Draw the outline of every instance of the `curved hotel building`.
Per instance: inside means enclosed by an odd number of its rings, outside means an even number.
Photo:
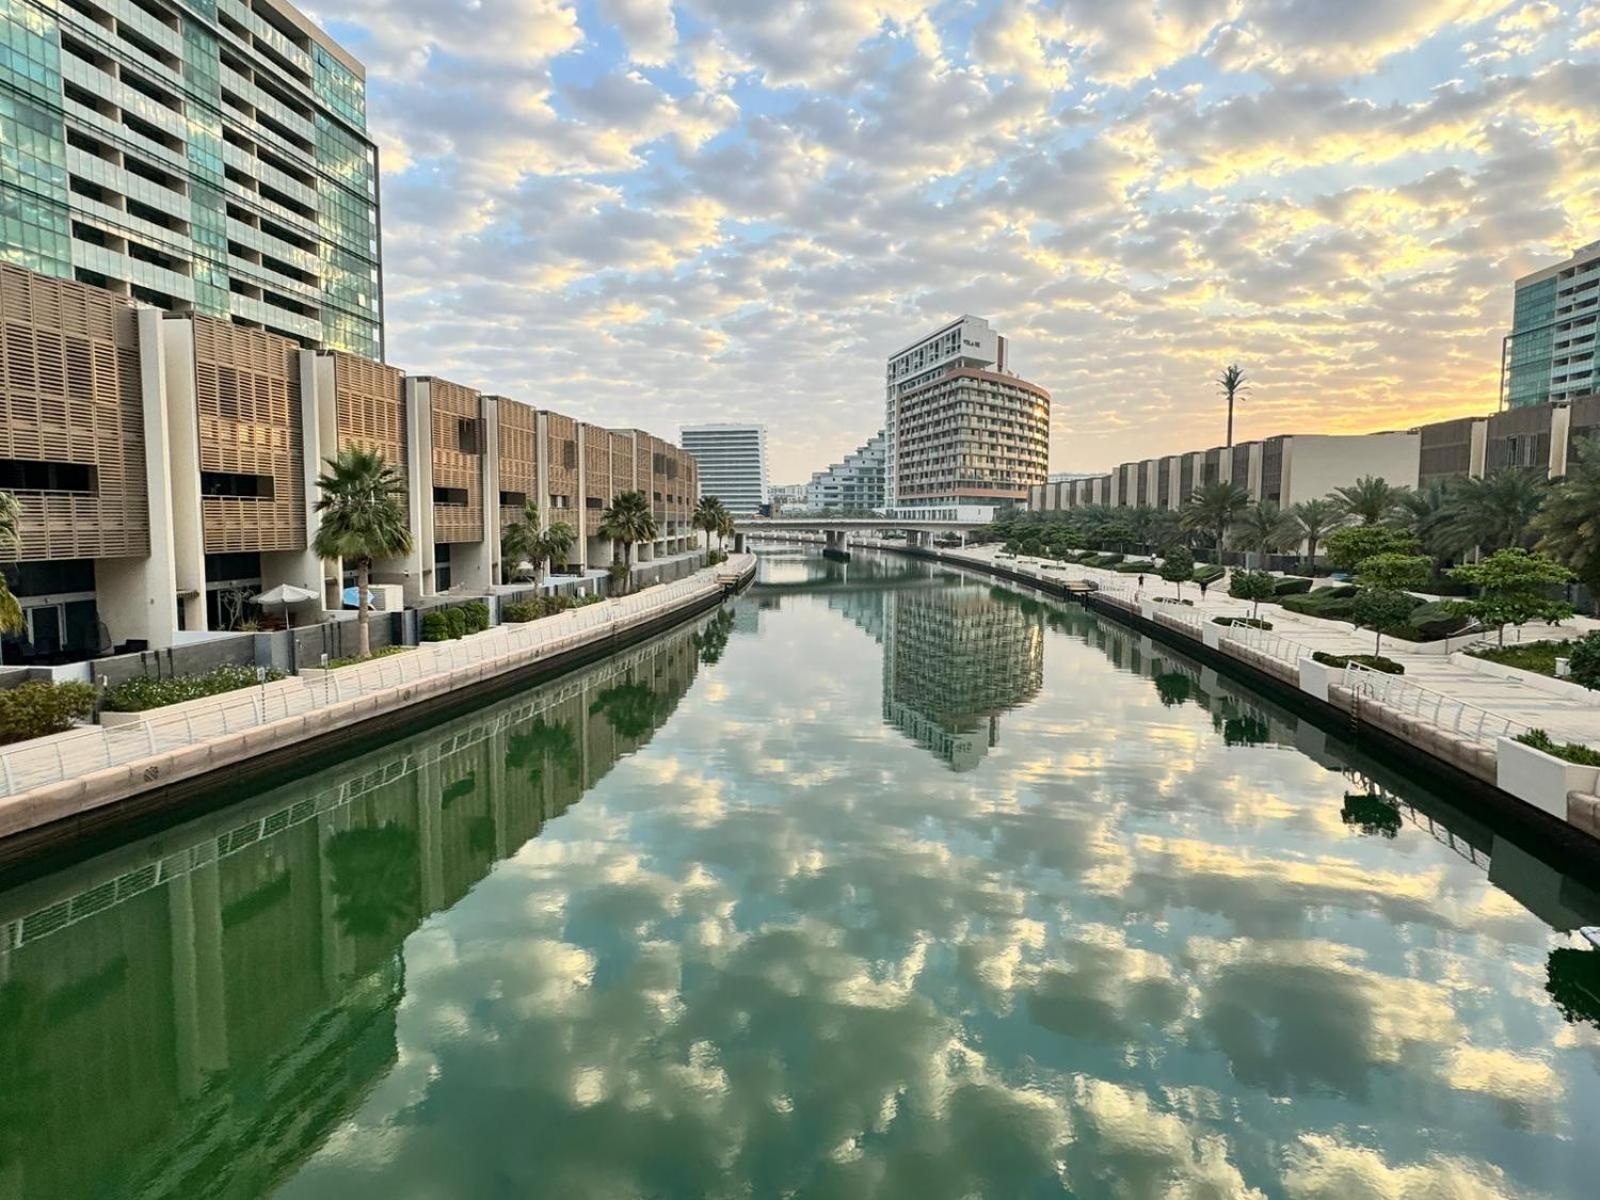
[[[1027,501],[1030,488],[1044,484],[1048,471],[1050,396],[1045,389],[1020,378],[1007,368],[1007,340],[993,331],[986,320],[965,315],[893,354],[886,368],[886,503],[892,508],[940,511],[954,517],[960,509],[987,509]]]

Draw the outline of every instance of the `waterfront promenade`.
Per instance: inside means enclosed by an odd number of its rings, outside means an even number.
[[[23,743],[0,752],[0,840],[92,813],[134,796],[283,752],[331,734],[539,666],[556,663],[588,649],[612,644],[708,605],[752,576],[756,563],[752,555],[736,555],[676,582],[523,624],[502,624],[456,640],[424,644],[368,663],[331,670],[307,670],[282,681],[140,714],[126,724],[89,726]]]

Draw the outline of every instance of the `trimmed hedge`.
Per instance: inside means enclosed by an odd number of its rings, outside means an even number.
[[[242,665],[227,665],[203,674],[162,678],[142,677],[127,680],[106,690],[102,705],[103,710],[117,712],[139,712],[255,686],[263,680],[257,680],[257,667]],[[264,681],[269,682],[284,678],[284,672],[275,668],[266,668]]]
[[[1309,593],[1311,589],[1312,581],[1308,578],[1282,578],[1276,582],[1274,590],[1275,596],[1279,597]]]
[[[472,633],[481,632],[489,627],[490,612],[487,603],[482,601],[471,601],[462,604],[430,610],[423,614],[421,629],[421,640],[432,642],[458,639]]]
[[[1535,728],[1514,738],[1517,742],[1572,763],[1588,766],[1600,766],[1600,751],[1580,743],[1556,743],[1543,728]]]
[[[540,619],[579,607],[601,602],[602,598],[594,595],[574,596],[562,593],[543,596],[537,596],[503,605],[501,615],[503,621],[510,623],[524,623]]]
[[[1403,665],[1385,656],[1365,654],[1345,655],[1317,651],[1312,654],[1313,661],[1341,669],[1352,663],[1387,674],[1400,675],[1405,673]]]
[[[1244,626],[1265,631],[1270,631],[1274,628],[1272,623],[1266,620],[1257,618],[1244,618],[1224,616],[1212,617],[1212,623],[1222,626]]]
[[[373,650],[365,658],[358,656],[352,656],[334,659],[327,663],[327,669],[335,669],[362,664],[378,659],[405,652],[409,647],[401,645],[392,645]]]
[[[0,692],[0,745],[62,732],[71,727],[75,720],[88,718],[94,709],[95,689],[90,684],[79,682],[55,683],[35,680],[26,682]]]
[[[1225,568],[1212,564],[1196,565],[1191,581],[1198,583],[1204,583],[1209,585],[1222,578],[1225,573]]]

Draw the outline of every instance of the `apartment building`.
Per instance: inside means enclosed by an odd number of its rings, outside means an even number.
[[[408,557],[374,564],[373,582],[397,587],[408,604],[445,592],[486,595],[502,580],[501,534],[533,504],[539,522],[568,521],[578,536],[574,561],[604,568],[614,555],[600,516],[619,492],[637,489],[651,498],[660,536],[635,550],[640,560],[689,551],[700,544],[689,524],[698,488],[696,461],[678,447],[640,430],[610,430],[436,377],[416,375],[346,352],[307,349],[289,338],[196,313],[165,313],[104,289],[0,265],[0,485],[21,501],[20,545],[5,556],[6,573],[25,610],[26,630],[5,640],[5,662],[92,655],[123,645],[159,649],[240,622],[247,597],[284,582],[312,590],[334,611],[355,579],[352,565],[320,560],[315,554],[317,479],[327,460],[351,445],[377,450],[402,474],[413,548]]]
[[[1027,502],[1030,487],[1044,484],[1048,474],[1049,392],[1009,372],[1007,340],[994,332],[986,320],[966,315],[890,355],[886,368],[885,456],[886,460],[885,505],[895,509],[944,509]]]
[[[804,487],[803,502],[807,508],[820,511],[878,511],[885,507],[886,435],[881,431],[839,462],[813,474],[809,483]]]
[[[142,303],[277,333],[299,343],[381,360],[384,354],[377,152],[366,131],[363,66],[285,0],[69,0],[0,0],[0,140],[8,149],[0,165],[0,251],[5,261],[48,276],[91,284]]]
[[[1597,365],[1597,340],[1600,336],[1600,240],[1579,248],[1568,259],[1516,280],[1512,330],[1503,341],[1501,404],[1513,410],[1544,403],[1566,401],[1600,392],[1600,369]]]
[[[770,502],[765,425],[714,423],[683,427],[680,433],[683,447],[696,457],[699,467],[702,494],[720,500],[729,512],[737,516],[756,514]]]

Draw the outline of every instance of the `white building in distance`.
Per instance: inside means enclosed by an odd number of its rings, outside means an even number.
[[[757,514],[769,501],[766,434],[766,426],[753,424],[714,423],[682,427],[680,444],[698,463],[701,496],[718,498],[732,515]]]
[[[842,461],[814,474],[805,489],[804,503],[808,509],[815,511],[878,511],[885,506],[886,436],[880,431]]]

